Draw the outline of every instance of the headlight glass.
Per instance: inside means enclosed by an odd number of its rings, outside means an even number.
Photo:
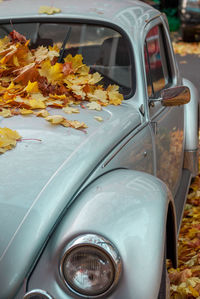
[[[66,256],[64,260],[63,267],[63,274],[67,283],[68,283],[70,287],[79,293],[92,296],[104,293],[112,285],[114,278],[114,268],[111,260],[105,253],[98,249],[94,247],[88,246],[80,247],[75,249]]]
[[[113,290],[119,280],[122,268],[122,264],[121,259],[117,250],[109,240],[99,235],[93,234],[84,234],[86,235],[81,235],[70,242],[66,247],[63,254],[60,265],[60,271],[62,279],[69,290],[74,293],[84,298],[106,298],[105,296]]]

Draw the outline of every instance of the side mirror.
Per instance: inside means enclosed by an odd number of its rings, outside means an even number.
[[[187,104],[190,100],[190,91],[188,87],[184,86],[176,86],[178,87],[174,87],[166,89],[161,92],[161,104],[164,106],[175,106]]]

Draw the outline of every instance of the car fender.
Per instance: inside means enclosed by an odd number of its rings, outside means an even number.
[[[48,269],[48,289],[49,293],[58,298],[72,298],[66,287],[61,279],[58,266],[65,251],[64,249],[71,240],[81,234],[90,233],[96,233],[102,235],[113,243],[118,250],[122,260],[123,267],[122,276],[116,290],[107,298],[126,298],[155,299],[158,294],[162,270],[164,251],[165,237],[168,208],[169,204],[173,202],[171,194],[166,185],[154,176],[141,172],[122,169],[118,169],[105,174],[95,180],[82,191],[73,202],[66,212],[50,239],[41,258],[30,279],[29,286],[31,289],[45,286],[40,286],[41,277],[46,277],[45,269]],[[55,284],[59,284],[60,288]]]
[[[199,113],[198,115],[199,103],[200,99],[198,90],[197,89],[192,82],[186,79],[183,79],[183,84],[189,87],[191,96],[190,102],[188,104],[184,105],[184,113],[185,125],[184,129],[185,135],[185,150],[188,151],[193,151],[198,149],[198,123]]]

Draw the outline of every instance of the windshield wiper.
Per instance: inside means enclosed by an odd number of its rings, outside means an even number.
[[[61,47],[59,54],[58,63],[62,63],[63,59],[63,56],[65,51],[65,47],[70,36],[71,32],[71,27],[69,27],[69,28],[66,35]]]

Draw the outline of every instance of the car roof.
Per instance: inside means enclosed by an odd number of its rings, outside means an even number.
[[[150,18],[154,17],[159,12],[142,1],[128,0],[55,0],[57,1],[49,0],[5,0],[0,3],[0,22],[10,21],[10,22],[22,19],[36,18],[48,20],[60,20],[68,18],[75,18],[91,20],[97,20],[112,23],[129,29],[134,26],[144,26],[144,23]],[[61,9],[61,12],[52,15],[42,14],[38,13],[40,6],[54,6]]]

